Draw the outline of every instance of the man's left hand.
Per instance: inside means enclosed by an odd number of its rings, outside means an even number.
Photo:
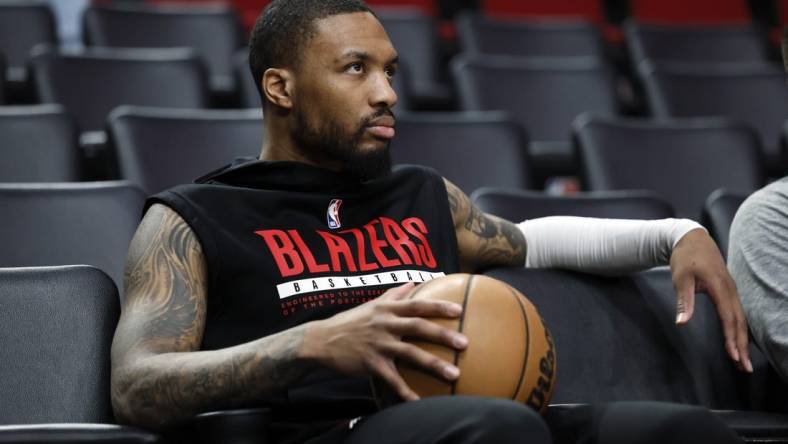
[[[735,283],[728,271],[718,248],[709,235],[703,229],[695,229],[684,235],[673,250],[670,260],[672,279],[678,298],[676,323],[680,325],[689,321],[693,314],[696,291],[707,293],[715,305],[722,324],[725,340],[726,351],[741,371],[753,372],[748,351],[748,331],[747,322],[738,295]]]

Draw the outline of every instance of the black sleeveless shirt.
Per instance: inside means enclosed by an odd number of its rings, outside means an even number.
[[[250,341],[311,321],[326,318],[375,298],[389,288],[410,281],[418,283],[459,271],[456,238],[444,182],[435,171],[416,166],[398,167],[389,176],[370,181],[297,162],[269,162],[253,160],[228,166],[197,180],[195,184],[181,185],[151,197],[146,204],[161,203],[173,209],[187,222],[199,240],[207,262],[208,278],[208,310],[202,348],[208,350],[227,347]],[[342,377],[319,375],[282,394],[290,402],[350,398],[369,395],[368,383],[354,384]]]

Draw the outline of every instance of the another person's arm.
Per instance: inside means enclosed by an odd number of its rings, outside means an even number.
[[[715,304],[722,324],[727,352],[741,369],[752,371],[747,347],[748,339],[747,325],[734,283],[714,242],[704,229],[688,229],[687,221],[632,221],[562,217],[538,219],[518,225],[480,211],[465,194],[449,181],[445,181],[456,232],[462,270],[473,271],[499,266],[522,266],[563,268],[599,274],[619,274],[669,264],[677,294],[677,324],[686,323],[693,316],[695,292],[707,292]]]
[[[412,285],[403,286],[390,290],[376,300],[322,321],[311,322],[276,334],[232,347],[213,351],[199,351],[205,327],[207,305],[206,264],[198,239],[178,214],[164,205],[154,205],[146,214],[130,246],[125,273],[125,297],[112,348],[112,404],[119,421],[155,429],[188,418],[200,412],[248,404],[289,387],[318,366],[326,366],[351,375],[376,375],[386,381],[405,399],[416,399],[416,395],[405,383],[395,369],[394,359],[405,359],[452,381],[459,373],[454,366],[401,340],[402,336],[418,337],[459,349],[465,348],[466,337],[421,318],[426,317],[457,317],[461,311],[461,306],[440,301],[404,300]]]

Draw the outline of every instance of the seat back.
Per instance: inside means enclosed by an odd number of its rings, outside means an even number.
[[[249,53],[248,49],[242,49],[237,51],[233,58],[233,66],[235,78],[238,85],[241,106],[245,108],[255,108],[260,109],[262,105],[260,94],[258,90],[253,76],[250,70],[249,61]]]
[[[0,151],[2,158],[0,165],[0,182],[60,182],[77,181],[81,179],[81,156],[78,144],[78,133],[75,122],[59,105],[0,107]]]
[[[465,113],[424,113],[402,114],[397,121],[397,134],[391,145],[392,161],[401,164],[418,164],[432,167],[467,193],[483,186],[495,186],[525,188],[530,185],[530,177],[527,166],[526,153],[526,140],[519,127],[501,112],[469,112]]]
[[[703,208],[702,223],[707,228],[719,247],[724,257],[727,257],[729,235],[732,222],[738,209],[749,195],[745,193],[731,191],[724,189],[718,189],[711,193],[706,200]]]
[[[441,60],[437,30],[433,18],[417,9],[383,8],[377,8],[376,13],[403,63],[407,65],[410,80],[421,85],[427,85],[439,82],[441,78],[440,65]]]
[[[146,193],[153,194],[175,185],[192,182],[197,178],[231,162],[236,158],[258,156],[262,146],[263,124],[261,110],[183,110],[131,107],[123,107],[114,111],[109,118],[109,137],[116,150],[122,177],[141,187]]]
[[[604,8],[601,0],[554,0],[550,1],[536,0],[482,0],[480,6],[485,15],[502,16],[514,16],[536,18],[554,18],[558,17],[590,20],[596,23],[604,22]]]
[[[594,56],[601,57],[605,54],[602,38],[597,26],[589,22],[577,21],[521,21],[494,19],[467,12],[459,15],[456,20],[458,35],[463,52],[476,55],[483,54],[493,54],[517,56]]]
[[[0,1],[0,50],[6,57],[9,70],[9,80],[20,81],[26,79],[26,68],[31,50],[38,44],[44,43],[55,44],[57,40],[54,16],[52,11],[47,3],[42,1],[18,0]]]
[[[208,104],[208,90],[206,74],[202,64],[194,52],[188,49],[116,49],[94,48],[81,53],[68,54],[48,49],[34,55],[32,62],[34,80],[42,103],[60,103],[75,117],[82,131],[102,130],[107,116],[114,107],[126,104],[133,105],[184,108],[205,108]]]
[[[130,241],[139,223],[145,197],[139,189],[125,182],[93,182],[86,183],[30,184],[0,184],[0,244],[5,246],[0,251],[0,267],[17,267],[85,264],[97,267],[110,275],[118,287],[122,289],[124,263]]]
[[[654,193],[645,191],[619,191],[588,193],[570,196],[555,196],[540,192],[490,187],[478,189],[471,195],[471,199],[480,210],[517,223],[525,220],[550,216],[571,216],[625,219],[642,219],[647,220],[668,218],[673,217],[673,211],[669,204],[659,199]]]
[[[635,189],[649,189],[671,204],[679,217],[698,219],[705,199],[715,189],[722,187],[749,193],[760,187],[763,181],[762,165],[758,138],[752,130],[745,125],[722,119],[680,119],[669,121],[658,121],[634,119],[617,119],[608,117],[585,115],[578,119],[574,124],[575,140],[580,156],[585,183],[591,191]]]
[[[742,373],[738,372],[724,350],[724,339],[714,305],[706,295],[697,295],[693,318],[686,326],[676,327],[676,298],[669,270],[663,268],[617,278],[609,278],[556,270],[510,268],[488,271],[488,275],[508,283],[527,296],[537,309],[554,338],[557,358],[556,384],[551,403],[598,403],[629,400],[651,400],[698,404],[717,409],[749,409],[748,389]]]
[[[100,270],[86,266],[34,268],[0,268],[0,363],[0,376],[3,382],[0,387],[0,424],[73,423],[114,423],[110,402],[110,348],[119,313],[118,292],[112,280]]]
[[[764,63],[769,60],[766,44],[766,38],[761,31],[749,25],[705,26],[637,24],[629,20],[625,25],[626,38],[631,58],[636,65],[644,60],[665,61],[681,61],[697,63],[714,62],[727,62],[744,63],[751,62]]]
[[[779,141],[783,123],[788,117],[788,88],[785,83],[785,73],[776,66],[760,66],[702,65],[678,63],[641,63],[640,69],[650,106],[654,115],[660,117],[723,116],[740,120],[752,126],[760,135],[768,164],[777,164],[782,157]]]
[[[145,48],[188,47],[194,49],[206,62],[213,79],[234,86],[231,60],[235,52],[246,44],[240,20],[233,9],[228,6],[215,4],[211,5],[126,5],[94,6],[88,8],[83,15],[85,41],[90,45],[110,47]]]
[[[6,63],[5,58],[2,52],[0,52],[0,105],[5,104],[5,89],[6,67]]]
[[[683,24],[743,24],[751,21],[751,13],[747,0],[695,0],[688,2],[681,0],[629,0],[629,5],[632,17],[640,22]]]
[[[571,122],[576,116],[586,111],[616,114],[617,107],[611,74],[603,62],[596,58],[538,58],[488,57],[480,59],[462,57],[454,60],[452,68],[458,89],[462,110],[503,110],[524,127],[532,141],[569,141]]]

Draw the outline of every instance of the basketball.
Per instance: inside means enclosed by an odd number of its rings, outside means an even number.
[[[409,297],[446,300],[460,304],[464,307],[461,317],[454,319],[432,319],[432,321],[465,334],[470,342],[463,352],[429,342],[404,339],[460,368],[460,377],[453,383],[401,361],[397,363],[398,370],[411,388],[422,397],[445,395],[472,395],[505,398],[524,403],[543,413],[549,402],[556,380],[556,352],[552,338],[532,303],[518,291],[505,283],[487,276],[463,274],[454,274],[424,283],[416,288]],[[389,405],[396,396],[380,382],[375,382],[380,404]]]

